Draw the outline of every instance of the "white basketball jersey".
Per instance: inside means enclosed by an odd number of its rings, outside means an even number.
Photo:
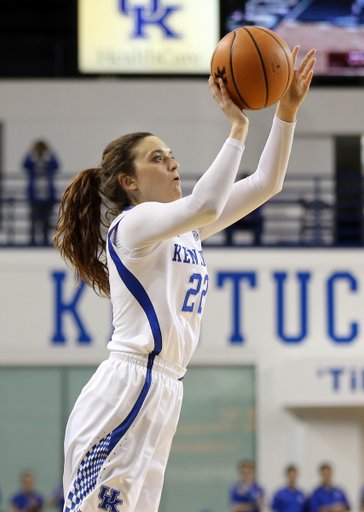
[[[115,219],[109,230],[108,250],[107,251],[114,332],[107,348],[112,351],[121,351],[146,354],[154,353],[183,367],[187,365],[198,343],[201,318],[208,286],[208,275],[202,252],[200,237],[197,230],[157,243],[146,256],[134,257],[118,241],[117,232],[119,224],[128,213],[128,209]]]

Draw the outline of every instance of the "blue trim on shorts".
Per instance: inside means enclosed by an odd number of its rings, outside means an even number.
[[[97,442],[85,455],[78,469],[76,478],[66,500],[64,512],[78,512],[84,499],[96,488],[96,484],[101,468],[115,446],[126,433],[136,418],[144,402],[150,388],[152,380],[152,369],[155,357],[162,351],[162,338],[161,331],[158,319],[152,303],[147,293],[144,288],[135,276],[127,269],[118,256],[113,246],[110,238],[120,221],[109,231],[108,240],[108,246],[110,254],[115,264],[120,277],[127,288],[135,298],[143,309],[147,317],[152,331],[154,342],[154,350],[149,354],[148,359],[146,378],[141,391],[131,411],[121,424],[109,434]]]

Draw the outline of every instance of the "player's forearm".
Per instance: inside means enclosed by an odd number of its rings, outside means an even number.
[[[286,173],[292,146],[295,127],[295,123],[287,123],[275,116],[273,123],[268,139],[261,156],[256,173],[251,176],[251,179],[260,190],[264,190],[265,194],[271,197],[277,193],[282,189],[283,183]]]
[[[220,215],[230,195],[239,167],[244,148],[243,144],[236,139],[229,138],[210,167],[197,183],[189,199],[189,205],[197,210],[204,209],[215,212],[217,217]]]
[[[276,118],[275,117],[272,128],[258,165],[257,171],[252,175],[236,183],[233,187],[231,194],[221,215],[215,222],[205,227],[201,231],[201,239],[204,239],[232,224],[257,208],[281,190],[286,172],[292,145],[295,124],[286,123]]]

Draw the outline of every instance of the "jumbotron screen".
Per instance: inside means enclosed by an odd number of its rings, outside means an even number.
[[[258,25],[272,30],[279,34],[287,43],[291,49],[298,43],[300,47],[300,55],[303,56],[310,48],[317,48],[317,63],[315,67],[315,75],[336,77],[355,76],[364,76],[364,0],[221,0],[221,23],[222,35],[244,25]]]

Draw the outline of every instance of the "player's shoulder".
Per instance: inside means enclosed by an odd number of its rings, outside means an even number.
[[[131,207],[128,207],[123,210],[123,211],[113,219],[109,227],[109,232],[120,222],[131,209]]]

